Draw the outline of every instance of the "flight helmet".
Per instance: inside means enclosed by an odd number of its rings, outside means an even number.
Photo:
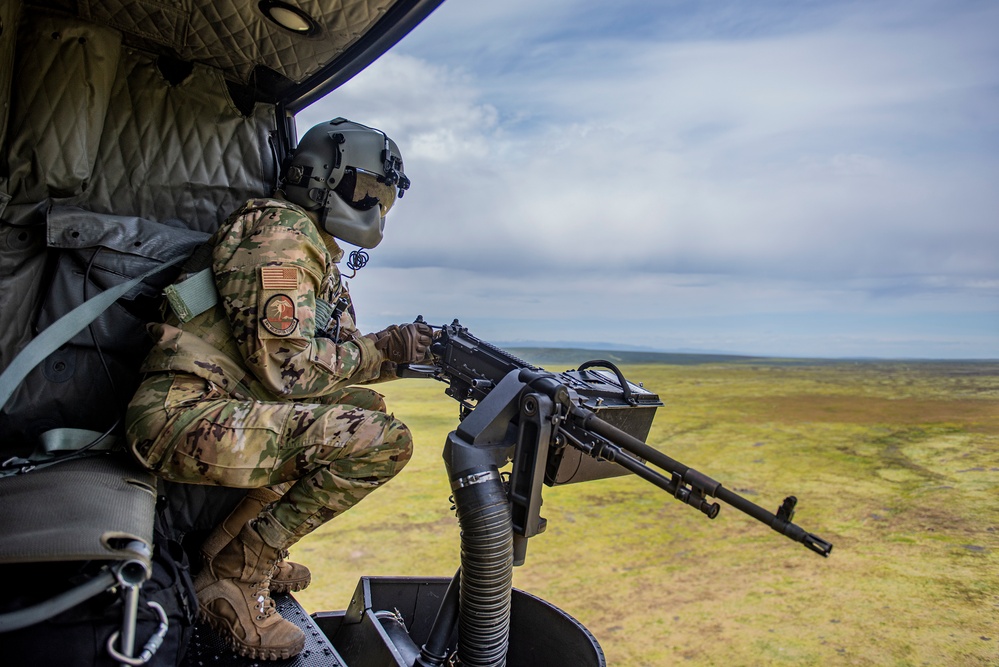
[[[385,218],[395,201],[411,184],[403,170],[403,162],[398,146],[382,131],[340,118],[313,127],[305,134],[283,168],[281,188],[288,200],[308,210],[317,212],[320,226],[335,237],[362,248],[374,248],[382,240]]]

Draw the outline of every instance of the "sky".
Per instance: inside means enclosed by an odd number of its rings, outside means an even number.
[[[384,240],[350,284],[362,330],[374,330],[421,315],[432,324],[459,319],[475,336],[499,344],[542,344],[800,357],[999,358],[999,3],[951,1],[757,2],[510,0],[501,3],[448,0],[384,57],[297,117],[299,132],[337,115],[381,128],[399,144],[413,187],[388,215]]]

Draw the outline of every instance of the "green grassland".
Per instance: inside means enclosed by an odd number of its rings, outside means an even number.
[[[708,359],[693,365],[675,357],[671,363],[631,363],[622,370],[663,398],[648,443],[774,512],[786,494],[799,497],[797,523],[836,545],[826,560],[725,505],[713,521],[633,476],[544,489],[547,532],[531,540],[525,565],[515,570],[515,586],[552,601],[590,627],[614,666],[707,665],[998,665],[999,656],[999,363],[792,362],[752,359]],[[434,381],[405,380],[381,386],[395,414],[408,423],[417,439],[414,459],[396,480],[295,547],[292,556],[314,568],[315,584],[298,596],[309,611],[345,608],[359,575],[452,575],[458,565],[459,536],[440,453],[447,433],[455,427],[457,406]],[[548,355],[545,367],[560,370],[574,365],[552,363]]]

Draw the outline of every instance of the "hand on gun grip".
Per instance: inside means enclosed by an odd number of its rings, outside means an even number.
[[[419,363],[429,360],[433,333],[431,327],[422,321],[399,326],[392,325],[380,332],[367,335],[374,341],[375,347],[384,353],[387,359],[398,364],[405,363]]]

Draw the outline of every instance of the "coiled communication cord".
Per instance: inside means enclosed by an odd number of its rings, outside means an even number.
[[[354,272],[346,278],[350,279],[354,277],[360,269],[364,268],[370,259],[369,255],[363,250],[353,250],[349,255],[346,264],[346,266]]]

